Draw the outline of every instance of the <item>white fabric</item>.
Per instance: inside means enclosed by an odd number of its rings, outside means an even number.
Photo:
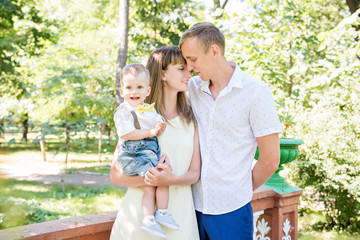
[[[163,153],[167,154],[169,158],[174,174],[181,175],[188,171],[191,161],[193,150],[193,141],[195,129],[193,124],[186,126],[181,122],[179,116],[177,118],[170,120],[164,132],[159,138],[159,143]],[[194,206],[192,193],[190,185],[180,186],[171,186],[169,189],[169,201],[168,210],[180,227],[180,230],[174,230],[161,226],[166,235],[168,240],[199,240],[198,230]],[[143,218],[142,207],[142,202],[143,190],[140,188],[133,188],[129,187],[125,196],[123,199],[111,232],[110,240],[135,240],[154,239],[147,233],[140,229],[140,226]]]
[[[270,88],[264,83],[244,72],[237,66],[228,85],[219,94],[215,101],[209,89],[210,81],[203,81],[197,76],[190,79],[189,86],[191,104],[198,122],[202,162],[201,180],[193,186],[195,209],[206,214],[224,214],[235,210],[243,206],[252,199],[252,165],[257,145],[255,137],[259,137],[282,132],[281,124],[277,115]]]
[[[138,119],[141,129],[150,129],[155,127],[158,122],[163,121],[163,118],[156,111],[154,107],[152,111],[145,111],[141,113],[136,112],[136,107],[132,106],[126,102],[122,102],[119,106],[115,111],[114,118],[115,125],[117,130],[117,134],[119,138],[120,143],[122,143],[125,141],[121,137],[135,130],[134,121],[131,111],[135,111],[137,115]],[[144,105],[150,105],[145,103]]]

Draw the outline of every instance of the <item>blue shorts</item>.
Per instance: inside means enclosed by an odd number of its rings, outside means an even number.
[[[251,201],[244,206],[234,211],[225,214],[215,215],[204,214],[200,212],[196,211],[198,225],[200,237],[201,240],[253,240],[253,213],[251,203]]]
[[[118,154],[117,158],[120,164],[125,175],[131,176],[136,175],[143,177],[148,169],[151,167],[155,167],[158,163],[160,156],[160,149],[157,137],[153,137],[140,140],[130,140],[126,141],[121,145],[121,149]]]

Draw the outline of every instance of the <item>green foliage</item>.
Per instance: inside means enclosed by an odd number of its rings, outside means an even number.
[[[0,229],[10,228],[13,227],[35,223],[53,220],[59,219],[60,214],[52,211],[48,211],[41,208],[39,202],[33,199],[31,200],[26,200],[21,198],[17,198],[9,197],[7,198],[0,196]]]
[[[227,20],[219,20],[218,23],[227,34],[230,58],[236,60],[242,68],[266,82],[273,88],[284,130],[283,137],[296,137],[304,140],[305,145],[301,146],[302,154],[296,162],[291,164],[291,170],[289,176],[296,185],[301,187],[312,186],[318,194],[309,196],[312,201],[322,202],[325,207],[327,229],[359,231],[360,227],[360,195],[358,189],[360,189],[360,93],[356,88],[360,86],[360,66],[359,62],[360,50],[360,43],[354,39],[360,37],[354,26],[360,25],[359,13],[343,18],[347,14],[344,2],[311,1],[312,4],[298,4],[292,1],[273,2],[273,1],[253,1],[254,10]],[[330,14],[337,10],[340,14]]]
[[[39,55],[46,41],[54,41],[57,37],[52,34],[50,28],[56,25],[56,23],[43,17],[38,7],[40,1],[34,0],[23,1],[17,0],[10,1],[0,1],[0,31],[1,35],[0,42],[0,98],[6,93],[11,93],[13,97],[19,98],[29,93],[29,85],[27,79],[23,76],[20,75],[16,68],[21,66],[23,60],[30,57]]]
[[[105,188],[75,187],[68,186],[63,193],[58,186],[44,185],[40,183],[19,181],[15,180],[6,180],[0,179],[0,229],[59,219],[84,215],[106,211],[116,210],[125,192],[118,189],[109,187]]]
[[[226,9],[218,9],[212,15],[215,23],[225,33],[227,41],[227,59],[235,61],[247,72],[268,83],[273,90],[284,131],[282,137],[295,137],[303,139],[305,144],[301,146],[302,153],[298,160],[291,164],[288,176],[295,185],[302,187],[312,187],[317,194],[309,195],[307,201],[323,203],[326,215],[324,227],[340,230],[347,229],[358,232],[360,219],[360,142],[360,94],[359,33],[354,26],[360,26],[359,11],[351,16],[345,1],[314,0],[290,1],[250,0],[248,8],[230,15]],[[44,138],[53,133],[63,140],[65,127],[70,130],[71,146],[93,152],[97,145],[93,136],[100,130],[104,133],[109,129],[114,129],[113,122],[115,71],[117,44],[118,0],[100,1],[95,0],[63,1],[39,0],[19,1],[1,1],[0,22],[1,29],[0,50],[1,57],[0,96],[0,129],[4,132],[8,122],[20,124],[27,113],[31,124],[40,129],[38,138]],[[128,62],[145,62],[151,51],[160,46],[178,44],[181,33],[198,18],[204,18],[203,8],[192,1],[177,0],[165,1],[131,0],[130,5],[130,19]],[[106,151],[112,151],[109,143]],[[59,146],[58,151],[65,151]]]
[[[145,62],[152,51],[161,46],[168,45],[178,45],[182,32],[189,28],[188,19],[194,18],[194,11],[197,7],[197,5],[194,1],[180,0],[163,0],[157,1],[135,0],[130,1],[129,25],[129,62]]]

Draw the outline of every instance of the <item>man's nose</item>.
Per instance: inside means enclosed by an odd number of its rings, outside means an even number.
[[[189,72],[190,72],[194,69],[193,65],[187,64],[187,67],[186,67]]]

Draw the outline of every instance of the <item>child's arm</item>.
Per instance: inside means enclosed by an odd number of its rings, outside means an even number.
[[[153,137],[161,133],[165,130],[166,126],[166,123],[162,122],[159,122],[156,126],[155,128],[149,129],[140,129],[142,130],[136,129],[129,133],[120,137],[123,139],[126,140],[139,140],[144,139],[149,137]]]

